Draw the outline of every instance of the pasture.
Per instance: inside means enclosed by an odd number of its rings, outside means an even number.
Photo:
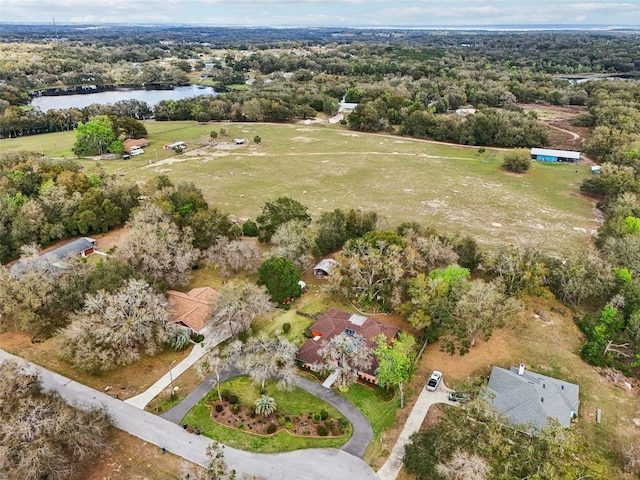
[[[144,181],[158,174],[167,174],[174,182],[191,181],[201,188],[210,204],[230,214],[237,219],[255,218],[266,201],[287,195],[307,205],[315,220],[322,213],[336,208],[374,210],[383,218],[382,227],[392,228],[407,220],[435,226],[442,233],[472,234],[480,243],[490,245],[524,242],[540,245],[554,251],[587,247],[598,225],[591,201],[579,194],[579,185],[590,173],[587,165],[548,165],[536,163],[526,175],[516,175],[501,171],[501,151],[488,149],[481,154],[476,147],[454,146],[394,136],[360,133],[325,124],[272,124],[240,123],[199,125],[192,122],[146,122],[150,143],[144,154],[128,160],[81,160],[89,171],[97,166],[137,181]],[[0,150],[30,149],[54,156],[70,150],[73,139],[67,132],[0,141]],[[187,142],[187,150],[180,156],[162,148],[162,144],[180,140]],[[219,131],[223,127],[228,130],[227,137],[217,137],[217,146],[205,146],[211,130]],[[247,145],[234,145],[232,140],[238,137],[247,139]],[[256,134],[263,140],[259,145],[252,142]]]

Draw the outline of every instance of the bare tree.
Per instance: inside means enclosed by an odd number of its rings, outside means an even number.
[[[22,253],[20,267],[17,273],[12,274],[10,269],[0,266],[0,319],[6,322],[11,321],[18,330],[37,332],[55,326],[54,317],[63,312],[54,312],[53,306],[56,299],[56,291],[63,281],[59,276],[50,271],[46,271],[38,263],[37,253],[39,248],[34,243],[22,247]]]
[[[259,384],[263,394],[266,380],[273,378],[277,380],[278,388],[286,390],[291,389],[296,372],[295,359],[297,352],[297,347],[286,339],[279,337],[275,339],[268,337],[263,331],[259,336],[250,338],[243,347],[237,362],[238,367],[251,377],[255,384]]]
[[[447,321],[445,327],[448,331],[443,343],[445,349],[452,354],[458,349],[461,354],[467,353],[470,347],[474,345],[479,334],[485,341],[489,339],[494,329],[504,326],[506,320],[523,309],[522,303],[511,297],[507,297],[495,282],[487,283],[481,280],[476,281],[467,283],[468,287],[460,297],[457,303],[453,317]]]
[[[118,257],[132,266],[139,272],[159,282],[165,282],[171,285],[182,285],[187,283],[191,276],[192,268],[199,256],[199,251],[192,246],[193,236],[190,228],[179,229],[160,208],[153,204],[147,203],[137,209],[130,223],[130,228],[117,252]]]
[[[232,342],[225,348],[214,347],[209,349],[206,354],[198,365],[198,369],[201,374],[207,374],[211,372],[215,374],[216,378],[216,386],[219,400],[222,401],[222,397],[220,387],[220,377],[223,371],[235,364],[242,349],[242,342],[238,340]]]
[[[407,272],[410,276],[414,276],[420,273],[427,273],[436,268],[443,268],[458,262],[458,256],[453,246],[442,241],[436,236],[418,236],[409,233],[403,236],[405,242],[404,249],[404,254],[407,267]]]
[[[249,241],[237,240],[230,240],[226,237],[219,237],[214,244],[205,252],[204,257],[208,263],[212,264],[218,267],[222,276],[229,276],[230,272],[235,274],[242,270],[254,273],[261,258],[261,254],[259,248],[253,243]]]
[[[61,480],[69,478],[75,473],[75,463],[92,457],[107,446],[107,432],[110,422],[106,409],[83,410],[68,404],[56,393],[43,390],[39,376],[29,372],[23,367],[14,362],[0,362],[0,473],[1,478],[29,480],[39,480],[45,478],[53,480]]]
[[[144,281],[131,279],[123,287],[112,293],[101,291],[94,295],[87,297],[84,310],[77,314],[72,324],[63,331],[63,356],[81,368],[87,370],[107,370],[116,366],[128,364],[138,359],[142,353],[155,354],[169,338],[169,332],[166,327],[169,316],[166,299],[155,291]]]
[[[299,271],[303,271],[313,262],[313,257],[310,252],[314,244],[314,239],[311,231],[306,223],[299,220],[292,220],[277,227],[275,232],[270,241],[274,246],[269,256],[275,256],[287,258],[295,264]]]
[[[207,447],[207,456],[210,462],[203,468],[184,463],[183,470],[180,480],[235,480],[237,479],[235,470],[229,468],[224,460],[224,446],[214,441]]]
[[[451,459],[445,464],[438,464],[436,468],[438,472],[449,480],[484,480],[489,474],[491,470],[484,459],[474,454],[470,454],[464,451],[457,450],[453,455]]]
[[[228,328],[231,335],[235,336],[248,329],[255,318],[269,313],[274,310],[274,306],[270,301],[270,296],[265,288],[244,280],[229,282],[220,290],[220,294],[215,298],[212,304],[212,314],[209,324],[212,328]]]
[[[372,364],[373,353],[363,337],[357,334],[349,335],[344,332],[333,337],[319,349],[319,353],[323,361],[322,368],[339,373],[337,380],[339,387],[346,388],[357,380],[359,371],[370,368]]]
[[[392,307],[400,305],[402,290],[402,280],[405,274],[404,259],[400,246],[379,241],[375,246],[359,238],[345,247],[337,258],[341,265],[341,271],[330,277],[330,281],[334,288],[350,299],[361,305],[376,309],[380,306],[386,305]]]

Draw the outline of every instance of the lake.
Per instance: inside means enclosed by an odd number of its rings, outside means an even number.
[[[39,109],[43,112],[54,109],[59,109],[76,108],[80,109],[94,103],[101,104],[113,104],[122,100],[129,100],[133,99],[145,102],[152,108],[158,103],[163,100],[177,100],[202,95],[219,95],[212,87],[206,87],[194,85],[177,87],[171,90],[118,89],[113,91],[107,91],[95,93],[52,96],[40,96],[32,99],[31,104],[34,108]]]

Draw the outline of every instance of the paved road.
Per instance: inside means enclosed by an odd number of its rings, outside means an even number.
[[[188,433],[182,427],[156,415],[151,414],[117,399],[36,365],[25,361],[0,349],[0,360],[13,360],[26,365],[40,375],[44,387],[58,392],[68,401],[84,406],[106,406],[116,427],[195,463],[202,465],[206,464],[206,448],[210,442],[208,438]],[[225,462],[240,475],[257,475],[268,480],[335,480],[339,479],[378,480],[378,477],[367,464],[357,457],[337,449],[312,449],[271,455],[246,452],[225,446]]]
[[[320,398],[333,406],[349,420],[353,426],[353,435],[340,449],[360,458],[364,456],[365,451],[373,437],[372,427],[359,410],[341,396],[317,383],[301,377],[297,377],[295,383],[300,388]],[[160,416],[164,418],[178,424],[190,409],[204,397],[216,384],[215,374],[210,375],[179,404]],[[241,375],[239,369],[233,368],[221,373],[221,381]]]

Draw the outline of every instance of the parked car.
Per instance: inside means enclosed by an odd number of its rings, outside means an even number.
[[[126,153],[123,153],[122,155],[122,159],[126,160],[130,159],[130,155]]]
[[[427,383],[426,388],[429,391],[436,391],[442,379],[442,373],[438,371],[433,371]]]
[[[448,399],[453,402],[465,403],[466,402],[471,398],[468,394],[459,392],[450,392],[448,396]]]
[[[136,156],[144,153],[144,150],[141,148],[137,148],[135,149],[131,149],[130,154],[132,156]]]

